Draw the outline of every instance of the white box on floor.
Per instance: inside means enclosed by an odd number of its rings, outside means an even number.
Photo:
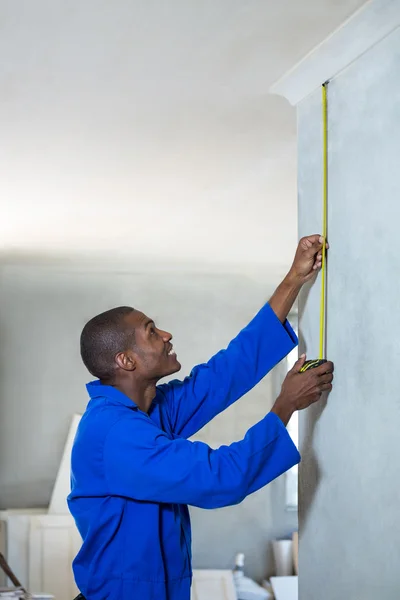
[[[272,586],[275,597],[275,600],[298,600],[298,576],[287,576],[285,577],[271,577],[270,581]]]
[[[233,578],[232,570],[200,570],[193,570],[193,581],[191,593],[191,600],[236,600],[236,593]]]

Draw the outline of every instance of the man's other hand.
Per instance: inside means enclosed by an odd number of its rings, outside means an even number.
[[[292,369],[287,375],[282,386],[281,392],[272,409],[272,412],[276,413],[286,425],[295,410],[301,410],[320,400],[322,393],[331,391],[333,378],[334,364],[329,361],[317,367],[301,373],[300,370],[304,364],[306,359],[304,354],[296,363]]]
[[[288,277],[302,285],[311,279],[321,267],[322,263],[322,255],[324,239],[318,234],[302,237],[298,245],[293,264],[289,272]],[[329,248],[328,243],[325,248]]]

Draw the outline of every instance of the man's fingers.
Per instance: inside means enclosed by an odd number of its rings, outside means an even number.
[[[304,238],[300,241],[300,245],[306,256],[310,257],[310,258],[315,256],[315,254],[321,250],[323,246],[323,239],[319,236],[309,236]]]
[[[327,373],[319,377],[319,385],[323,384],[330,383],[333,381],[333,373]]]
[[[299,373],[306,360],[306,354],[302,354],[296,362],[292,369],[292,372],[297,373]]]
[[[312,247],[318,247],[322,248],[324,243],[324,237],[319,234],[312,234],[314,235],[310,235],[303,237],[300,241],[300,243],[303,248],[304,249],[308,249]],[[329,244],[326,240],[325,248],[329,248]]]
[[[333,362],[329,361],[325,362],[327,363],[324,363],[318,367],[315,368],[315,374],[319,376],[323,375],[327,373],[333,373],[334,371],[334,366]]]
[[[301,243],[302,243],[308,248],[315,244],[323,244],[323,237],[319,234],[312,234],[314,235],[309,235],[304,237],[301,239]]]

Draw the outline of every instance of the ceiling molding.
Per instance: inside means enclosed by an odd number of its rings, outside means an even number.
[[[270,88],[270,93],[285,97],[292,105],[296,105],[324,83],[337,75],[372,47],[378,43],[400,26],[400,0],[370,0],[339,28],[296,65]]]

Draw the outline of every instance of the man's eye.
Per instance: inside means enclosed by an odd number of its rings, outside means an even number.
[[[153,328],[150,329],[150,334],[153,335],[155,334],[155,329]]]

